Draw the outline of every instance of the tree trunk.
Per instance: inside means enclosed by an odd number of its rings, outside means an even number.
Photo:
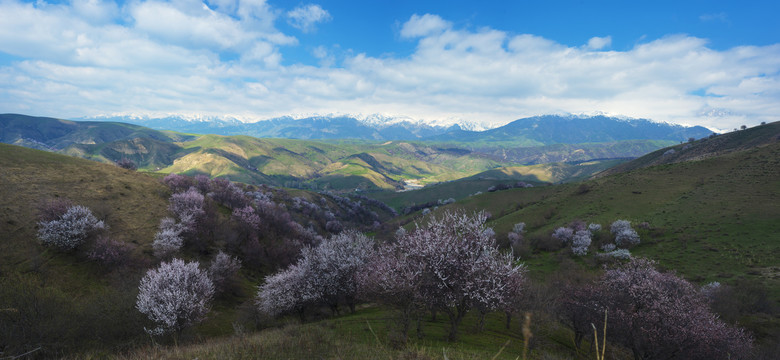
[[[505,326],[507,330],[511,329],[512,313],[509,311],[505,311],[506,318],[506,322]]]
[[[468,309],[464,309],[460,307],[457,307],[454,312],[450,311],[450,329],[447,340],[453,342],[457,340],[458,328],[462,320],[466,313],[467,313]]]

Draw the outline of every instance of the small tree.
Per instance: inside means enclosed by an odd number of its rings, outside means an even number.
[[[332,305],[337,304],[339,300],[344,300],[352,312],[354,312],[358,289],[356,278],[358,272],[362,270],[368,259],[374,256],[374,241],[363,234],[353,230],[345,231],[326,240],[314,249],[313,269],[319,274],[320,282],[323,289],[322,293],[325,301]]]
[[[171,218],[164,218],[161,222],[160,229],[156,234],[152,245],[154,250],[154,255],[159,258],[164,258],[180,250],[184,242],[181,235],[183,228],[180,224],[177,224],[175,220]]]
[[[180,192],[187,191],[193,184],[193,179],[190,177],[172,173],[163,178],[163,182],[174,192]]]
[[[626,247],[636,245],[640,243],[640,238],[638,234],[631,226],[630,222],[626,220],[618,220],[613,222],[610,228],[610,232],[615,236],[615,242],[617,246],[622,247]]]
[[[203,320],[209,311],[209,303],[214,295],[214,285],[204,271],[199,268],[199,264],[195,261],[187,263],[179,259],[173,259],[170,263],[162,262],[158,268],[147,271],[138,287],[138,296],[136,300],[136,308],[158,325],[155,329],[147,330],[150,334],[159,335],[171,332],[179,333],[187,327]]]
[[[118,166],[125,169],[134,171],[137,170],[137,165],[132,160],[122,157],[124,158],[122,158],[116,162],[117,166]]]
[[[227,288],[235,275],[241,267],[241,261],[221,251],[219,251],[212,262],[208,270],[208,274],[214,285],[216,293],[221,293]]]
[[[97,219],[87,207],[78,205],[70,207],[59,219],[39,222],[39,226],[38,237],[44,245],[52,246],[64,251],[69,251],[74,249],[80,245],[92,234],[99,230],[102,230],[106,228],[105,224]]]
[[[696,287],[671,273],[661,273],[656,270],[653,262],[645,259],[637,258],[616,269],[608,270],[597,285],[598,298],[595,305],[591,297],[587,296],[582,304],[592,308],[608,309],[609,317],[608,327],[612,334],[611,338],[632,350],[635,359],[668,359],[672,358],[689,359],[738,358],[750,357],[752,339],[742,330],[727,325],[711,312],[705,299]],[[600,317],[594,317],[592,321],[597,322]]]
[[[259,287],[256,300],[256,304],[261,311],[271,316],[277,316],[291,312],[297,312],[303,321],[306,306],[314,302],[319,298],[319,294],[308,279],[308,277],[313,275],[310,271],[311,267],[306,258],[303,258],[297,263],[284,270],[273,275],[267,276],[263,285]]]
[[[169,200],[169,204],[168,209],[178,217],[183,228],[187,231],[193,231],[201,217],[205,214],[204,205],[204,196],[198,192],[195,188],[191,187],[188,191],[173,194]]]
[[[214,293],[214,285],[205,272],[200,269],[198,262],[192,262],[186,263],[179,259],[174,259],[169,263],[164,262],[156,269],[149,270],[140,282],[136,305],[137,309],[158,325],[155,329],[146,329],[150,334],[159,335],[171,332],[179,334],[187,327],[203,320],[209,310],[209,305]]]
[[[572,240],[572,250],[575,255],[582,256],[587,254],[589,247],[591,243],[591,235],[590,231],[586,230],[580,230],[575,233]]]
[[[569,243],[572,239],[574,234],[574,230],[570,228],[566,227],[559,227],[553,232],[552,237],[557,240],[564,244]]]
[[[373,290],[374,295],[383,295],[394,299],[380,299],[380,301],[399,303],[404,311],[413,311],[421,307],[441,311],[448,315],[450,322],[448,339],[454,341],[457,337],[458,328],[464,316],[473,308],[485,311],[501,307],[512,291],[520,291],[511,285],[521,282],[524,271],[523,266],[515,266],[511,256],[499,252],[492,233],[485,225],[488,216],[483,212],[472,216],[447,211],[440,218],[430,217],[426,225],[421,226],[391,244],[368,267],[367,276],[362,277],[366,287]],[[388,278],[389,274],[396,274],[398,280]],[[402,296],[406,299],[394,300]]]

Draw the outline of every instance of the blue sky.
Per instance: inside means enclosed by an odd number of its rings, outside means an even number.
[[[183,0],[138,0],[118,2],[110,0],[34,1],[0,0],[0,111],[71,118],[115,114],[235,116],[249,121],[287,115],[340,114],[379,114],[446,123],[463,120],[496,126],[524,116],[558,113],[619,115],[724,129],[778,120],[780,112],[780,26],[774,25],[780,6],[776,1],[376,1],[352,2],[345,1]]]

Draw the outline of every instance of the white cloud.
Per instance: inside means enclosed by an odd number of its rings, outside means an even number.
[[[608,36],[604,37],[592,37],[588,42],[587,46],[589,49],[596,50],[600,50],[607,47],[611,46],[611,42],[612,42],[611,36]]]
[[[297,7],[287,13],[288,23],[292,26],[299,29],[305,33],[316,31],[316,25],[319,23],[330,21],[332,18],[328,11],[324,9],[320,6],[315,4],[309,4],[309,5]]]
[[[104,113],[193,114],[243,114],[260,118],[303,113],[350,113],[402,115],[431,120],[456,119],[502,123],[526,116],[553,113],[606,113],[726,129],[775,120],[780,108],[780,46],[743,46],[721,51],[709,48],[705,39],[681,35],[669,36],[638,44],[629,50],[610,50],[609,38],[593,37],[586,46],[570,47],[533,34],[512,34],[491,28],[459,29],[437,15],[414,15],[401,27],[400,35],[417,43],[412,55],[374,57],[325,44],[309,49],[321,62],[319,66],[283,65],[284,47],[297,41],[274,27],[274,20],[284,15],[261,0],[219,0],[206,3],[190,0],[132,2],[114,11],[108,2],[83,0],[90,12],[73,5],[26,4],[15,0],[0,0],[0,51],[24,59],[0,65],[0,112],[17,112],[64,117],[74,117]],[[123,16],[121,23],[101,20]]]
[[[400,33],[401,36],[407,38],[422,37],[438,33],[448,29],[452,26],[450,22],[446,21],[437,15],[425,14],[421,16],[414,14],[402,27]]]

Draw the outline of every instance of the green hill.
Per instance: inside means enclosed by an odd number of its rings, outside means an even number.
[[[623,169],[634,169],[578,183],[521,189],[514,189],[472,196],[451,206],[477,211],[486,210],[493,215],[491,223],[499,239],[504,239],[515,223],[526,222],[528,250],[522,254],[532,273],[539,277],[557,268],[566,251],[550,247],[550,236],[554,229],[576,220],[601,224],[605,230],[616,219],[629,219],[635,227],[647,223],[639,232],[642,240],[630,253],[657,260],[662,268],[674,270],[690,280],[700,284],[716,281],[729,285],[752,284],[768,290],[769,309],[780,305],[780,244],[777,240],[780,233],[780,143],[775,136],[777,123],[762,127],[695,143],[700,146],[716,144],[713,154],[699,150],[698,155],[687,161],[657,165],[648,165],[659,156],[654,153],[622,165]],[[779,322],[770,310],[768,314],[758,313],[738,320],[763,338],[778,336]],[[595,249],[591,249],[591,254],[583,259],[582,266],[593,266]],[[746,145],[751,139],[761,139],[758,146]]]

